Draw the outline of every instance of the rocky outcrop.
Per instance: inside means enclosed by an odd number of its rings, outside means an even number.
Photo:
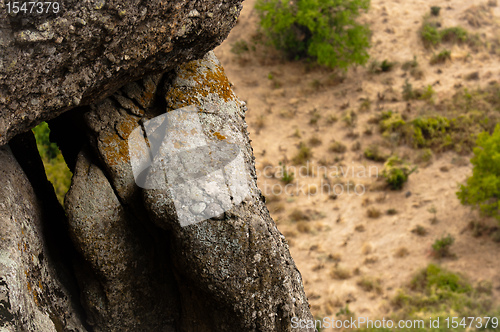
[[[286,240],[270,216],[256,182],[254,160],[245,122],[246,106],[235,95],[220,63],[210,50],[223,40],[236,20],[240,7],[240,0],[208,1],[164,1],[66,0],[57,13],[7,15],[5,6],[0,15],[0,180],[0,331],[177,331],[181,332],[242,331],[292,331],[292,319],[312,319],[300,274],[291,258]],[[30,129],[42,120],[48,121],[52,140],[57,142],[73,175],[71,187],[62,210],[47,179]]]
[[[245,105],[235,96],[220,64],[211,51],[203,59],[190,62],[163,76],[155,75],[125,86],[112,96],[82,111],[72,119],[55,127],[73,127],[75,122],[85,121],[89,144],[83,147],[76,160],[72,187],[65,200],[71,235],[93,273],[79,273],[89,319],[96,331],[148,330],[177,331],[291,331],[291,317],[311,318],[302,285],[301,277],[292,260],[285,240],[270,217],[257,185],[252,153],[244,119]],[[182,227],[178,205],[174,202],[182,192],[171,192],[172,184],[164,188],[141,189],[136,183],[130,158],[129,141],[131,133],[148,119],[187,106],[196,106],[195,118],[187,117],[177,124],[192,135],[193,121],[199,121],[207,142],[223,138],[239,146],[244,167],[243,176],[247,196],[227,211],[216,205],[213,218]],[[184,193],[189,196],[200,192],[210,196],[208,184],[201,181]],[[184,199],[206,210],[210,208],[210,197]],[[215,173],[209,173],[207,182],[214,181]]]
[[[132,0],[128,1],[108,0],[57,0],[58,7],[45,5],[41,14],[38,8],[8,14],[8,10],[15,11],[4,2],[0,6],[0,145],[7,143],[13,136],[33,127],[39,122],[56,117],[63,112],[81,105],[88,105],[108,96],[126,83],[134,81],[149,73],[166,71],[181,63],[200,57],[223,41],[235,23],[241,7],[241,0],[208,0],[190,1]]]
[[[82,322],[78,303],[66,286],[62,284],[60,280],[67,280],[61,270],[58,273],[55,269],[58,265],[45,242],[46,236],[46,231],[43,219],[44,212],[34,191],[25,173],[14,157],[9,146],[2,146],[0,150],[0,158],[2,186],[0,188],[0,330],[5,331],[87,331],[85,322]]]

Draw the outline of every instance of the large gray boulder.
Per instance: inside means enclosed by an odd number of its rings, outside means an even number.
[[[163,1],[159,0],[140,1],[96,0],[66,0],[57,2],[60,10],[55,14],[52,7],[44,7],[45,14],[19,12],[9,14],[6,1],[0,3],[0,145],[7,143],[13,136],[33,127],[40,122],[57,116],[63,112],[81,105],[91,104],[111,94],[118,88],[128,82],[134,81],[149,73],[166,71],[181,63],[200,57],[223,41],[235,23],[240,11],[242,0]]]

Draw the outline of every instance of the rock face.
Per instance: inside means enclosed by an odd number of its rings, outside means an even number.
[[[0,147],[0,158],[2,186],[0,186],[0,260],[0,330],[8,331],[87,331],[78,314],[79,310],[72,301],[71,295],[65,286],[60,282],[60,278],[54,269],[56,265],[44,242],[42,214],[42,209],[30,183],[23,170],[17,162],[8,146]]]
[[[80,272],[77,276],[83,286],[83,298],[90,322],[96,331],[144,330],[181,331],[291,331],[291,318],[295,316],[306,320],[310,315],[300,276],[289,253],[287,243],[270,217],[257,185],[252,153],[244,120],[245,106],[234,94],[220,64],[210,51],[203,59],[190,62],[163,76],[155,75],[125,86],[112,96],[83,110],[80,114],[53,128],[57,133],[58,128],[73,127],[83,117],[90,143],[82,148],[76,159],[72,186],[66,198],[66,206],[71,235],[93,273]],[[214,218],[182,227],[179,220],[180,216],[171,185],[167,188],[142,189],[136,185],[129,155],[128,136],[145,120],[189,105],[197,107],[196,117],[184,119],[178,124],[186,130],[193,127],[193,119],[198,119],[205,137],[223,137],[239,146],[244,167],[242,175],[247,189],[247,197],[227,211],[216,205]],[[203,184],[188,189],[187,194],[210,191]],[[209,198],[192,205],[203,210],[209,208]],[[74,156],[69,145],[65,153]],[[216,176],[208,174],[209,184]]]
[[[246,106],[235,95],[220,63],[210,50],[223,40],[236,20],[240,7],[240,0],[208,1],[166,1],[66,0],[58,13],[7,15],[5,4],[0,13],[0,257],[0,331],[77,331],[108,332],[121,331],[212,332],[237,331],[292,332],[292,319],[312,320],[300,275],[290,255],[287,243],[271,218],[256,183],[254,160],[245,122]],[[44,120],[48,121],[52,139],[57,142],[74,176],[62,210],[45,175],[30,128]],[[310,327],[296,331],[315,331]]]
[[[241,7],[241,0],[164,1],[160,0],[141,1],[137,0],[124,1],[112,0],[66,0],[54,2],[59,4],[58,8],[46,4],[41,15],[36,7],[32,12],[7,13],[10,7],[4,1],[0,5],[0,145],[7,143],[13,136],[33,127],[42,121],[54,118],[66,110],[93,103],[112,93],[127,82],[135,81],[149,73],[166,71],[181,63],[198,58],[219,44],[227,35],[235,23]]]

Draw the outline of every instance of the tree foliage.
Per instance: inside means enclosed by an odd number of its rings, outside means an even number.
[[[50,134],[50,130],[46,122],[41,122],[43,123],[32,129],[37,143],[37,147],[45,168],[46,176],[53,185],[57,196],[60,203],[63,205],[64,197],[71,184],[71,179],[72,175],[66,164],[60,151],[56,144],[51,142],[49,138]]]
[[[360,15],[361,11],[369,8],[370,0],[298,0],[294,1],[280,0],[258,0],[255,7],[259,14],[261,26],[276,48],[283,50],[292,58],[302,58],[309,57],[315,59],[319,64],[328,66],[332,68],[340,68],[345,69],[352,64],[365,64],[369,57],[367,49],[370,45],[369,40],[371,32],[367,26],[359,23],[355,19]]]
[[[492,216],[500,220],[500,206],[499,202],[500,196],[500,124],[498,124],[491,136],[488,132],[484,132],[478,135],[477,146],[474,150],[474,155],[471,160],[473,167],[473,172],[472,176],[468,178],[465,185],[461,185],[457,195],[462,204],[478,207],[482,213],[488,216]]]

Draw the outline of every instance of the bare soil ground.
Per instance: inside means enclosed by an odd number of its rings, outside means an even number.
[[[363,150],[371,144],[377,144],[387,153],[396,152],[414,162],[419,152],[409,147],[394,147],[388,143],[368,120],[383,109],[416,114],[426,101],[404,101],[401,96],[402,86],[407,78],[415,88],[433,85],[435,102],[450,98],[458,89],[482,87],[500,79],[500,52],[492,52],[500,39],[500,6],[478,7],[487,1],[439,0],[372,0],[371,8],[361,19],[369,24],[373,32],[370,60],[390,60],[399,64],[390,73],[370,74],[369,66],[352,68],[345,74],[300,62],[288,61],[269,47],[256,43],[254,49],[237,54],[231,51],[236,42],[244,40],[250,45],[259,40],[257,14],[253,9],[255,0],[246,0],[238,23],[228,38],[216,51],[236,92],[248,105],[247,119],[259,173],[259,186],[268,200],[268,207],[280,230],[288,239],[292,255],[303,277],[313,314],[318,317],[333,316],[347,303],[354,313],[375,319],[390,312],[389,302],[399,288],[406,284],[414,273],[432,262],[438,262],[449,269],[463,273],[473,282],[487,280],[492,281],[495,299],[500,296],[500,267],[498,263],[500,244],[492,241],[488,236],[474,237],[467,227],[471,220],[481,220],[494,228],[496,221],[481,218],[469,208],[461,205],[456,196],[457,187],[471,174],[470,155],[460,156],[453,152],[434,154],[428,166],[421,164],[400,192],[383,189],[381,175],[383,164],[363,158]],[[446,46],[451,52],[451,61],[435,65],[428,64],[432,56],[445,46],[431,50],[424,48],[418,32],[425,14],[429,12],[431,6],[440,6],[443,26],[461,26],[473,33],[478,33],[489,46],[473,50],[467,45]],[[288,186],[288,193],[279,193],[284,183],[270,174],[280,170],[280,162],[291,166],[300,142],[308,143],[313,137],[318,139],[312,150],[312,174],[301,176],[296,169],[294,184],[304,185],[302,192]],[[436,260],[431,254],[432,242],[450,233],[456,240],[452,247],[455,258]],[[381,293],[364,291],[357,282],[367,276],[381,279]],[[421,72],[414,78],[400,68],[403,63],[411,60],[416,56]],[[343,153],[330,152],[329,147],[334,140],[345,144],[348,150]],[[354,126],[342,120],[350,109],[358,115]],[[344,192],[335,198],[323,189],[326,182],[338,192],[343,188]],[[412,231],[418,224],[429,232],[421,237]],[[366,110],[361,106],[368,98],[372,104]],[[378,218],[368,218],[370,208],[373,214],[382,213]],[[428,211],[435,207],[437,222],[431,222],[435,215]],[[325,179],[320,166],[326,166],[328,171]],[[350,148],[357,142],[361,148],[355,151]],[[391,216],[385,212],[393,208],[397,213]],[[340,166],[350,174],[342,176]],[[335,177],[335,167],[341,173]]]

